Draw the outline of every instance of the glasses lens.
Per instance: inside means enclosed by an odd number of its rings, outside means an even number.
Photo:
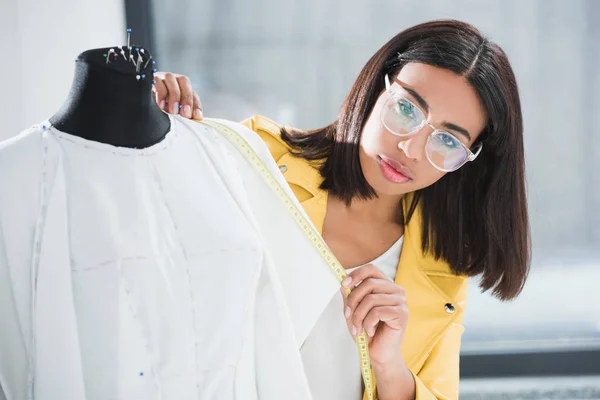
[[[421,128],[425,122],[425,118],[421,110],[406,98],[398,97],[395,96],[388,99],[384,105],[381,116],[382,122],[387,129],[392,133],[401,136],[409,135]]]
[[[457,169],[464,164],[467,159],[468,154],[466,149],[459,140],[450,134],[445,132],[436,132],[429,137],[429,138],[426,148],[427,157],[434,165],[443,170],[449,172]]]

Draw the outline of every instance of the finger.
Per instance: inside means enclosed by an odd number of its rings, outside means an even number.
[[[348,296],[347,305],[351,310],[354,313],[359,304],[364,300],[366,296],[376,293],[379,294],[397,294],[403,296],[405,295],[403,288],[386,279],[368,278],[360,283]]]
[[[194,90],[193,95],[194,100],[193,103],[193,118],[197,120],[202,120],[203,118],[203,110],[201,102],[198,94]]]
[[[165,111],[166,101],[168,94],[168,90],[162,78],[155,77],[155,82],[156,82],[153,86],[153,91],[155,94],[155,99],[161,110]]]
[[[396,307],[406,303],[405,298],[398,294],[369,294],[363,299],[353,312],[351,317],[352,323],[355,326],[360,330],[367,327],[364,323],[366,316],[374,309],[378,307],[385,307],[389,306]]]
[[[397,330],[405,330],[408,319],[408,309],[404,303],[403,305],[375,307],[369,311],[364,320],[362,326],[366,331],[368,336],[372,337],[380,323],[383,322],[391,328]]]
[[[181,93],[178,81],[175,75],[171,73],[166,73],[164,81],[168,91],[168,98],[167,96],[168,108],[164,111],[174,114],[178,114],[180,109]]]
[[[192,86],[190,79],[186,76],[181,75],[176,78],[180,89],[181,95],[180,97],[181,113],[185,118],[192,118],[193,103],[194,101]]]
[[[384,279],[388,279],[386,275],[378,268],[372,264],[368,264],[364,266],[359,268],[358,268],[350,273],[346,279],[342,283],[343,287],[350,288],[357,285],[364,280],[371,277],[375,278]]]
[[[346,289],[342,288],[340,288],[341,296],[342,294],[343,304],[343,312],[347,322],[348,322],[351,315],[351,309],[348,307],[347,302],[347,298]]]
[[[348,290],[344,288],[340,288],[340,291],[343,299],[344,305],[343,307],[345,319],[347,325],[348,331],[354,338],[357,336],[358,332],[357,330],[352,323],[352,321],[350,318],[351,314],[351,310],[350,309],[347,305],[347,298],[348,296],[346,292]]]

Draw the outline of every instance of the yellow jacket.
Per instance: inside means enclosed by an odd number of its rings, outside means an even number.
[[[421,221],[419,213],[415,212],[410,222],[405,228],[403,249],[400,258],[395,282],[405,288],[409,312],[409,320],[401,352],[416,381],[416,400],[435,399],[457,399],[459,380],[459,357],[461,336],[464,329],[462,323],[467,294],[467,277],[454,275],[447,264],[423,253],[421,249]],[[242,123],[259,134],[266,144],[291,188],[316,227],[321,233],[326,210],[327,193],[319,188],[322,179],[318,171],[306,160],[293,156],[279,134],[281,126],[262,116],[253,116]]]

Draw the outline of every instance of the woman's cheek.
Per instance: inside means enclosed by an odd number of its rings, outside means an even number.
[[[446,173],[435,169],[432,165],[430,169],[427,165],[427,168],[423,168],[415,174],[416,178],[413,183],[420,189],[430,186],[442,178]],[[427,159],[423,161],[428,162]]]

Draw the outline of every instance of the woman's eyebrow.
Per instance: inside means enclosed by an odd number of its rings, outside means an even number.
[[[402,86],[402,88],[414,97],[421,107],[425,109],[428,113],[430,108],[428,104],[425,100],[419,93],[412,89],[405,86]]]
[[[443,126],[450,130],[453,130],[464,135],[470,142],[471,140],[471,136],[467,130],[455,124],[448,122],[444,121],[441,126]]]

